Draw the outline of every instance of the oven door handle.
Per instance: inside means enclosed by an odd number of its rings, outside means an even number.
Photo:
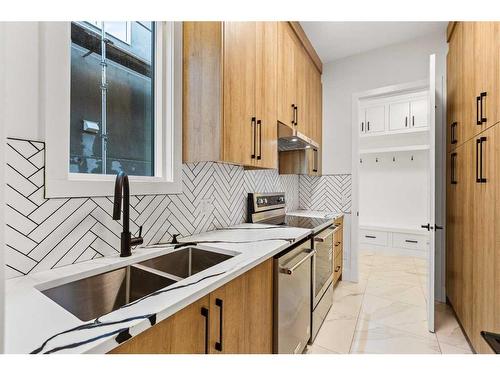
[[[337,228],[338,227],[332,226],[331,226],[319,233],[322,235],[318,235],[314,237],[314,242],[324,242],[327,238],[331,236],[336,232]]]
[[[316,254],[316,251],[312,249],[305,249],[303,253],[304,253],[308,254],[305,256],[291,267],[285,267],[280,269],[280,272],[285,274],[292,275],[295,270],[312,257]]]

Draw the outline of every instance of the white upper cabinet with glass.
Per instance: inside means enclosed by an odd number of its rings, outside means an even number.
[[[75,196],[112,195],[112,183],[116,174],[123,171],[131,177],[131,189],[133,194],[152,194],[180,192],[181,159],[182,79],[182,25],[176,23],[141,21],[105,22],[94,21],[82,21],[61,24],[45,23],[45,80],[45,88],[50,94],[46,104],[46,122],[54,125],[46,127],[47,149],[47,196]],[[56,99],[68,105],[61,108],[63,115],[55,115]]]

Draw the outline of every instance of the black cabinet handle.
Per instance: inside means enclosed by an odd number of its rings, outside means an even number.
[[[421,225],[421,228],[426,229],[429,231],[434,228],[432,227],[431,227],[430,223],[425,224],[427,225]]]
[[[337,247],[342,243],[340,242],[336,242],[334,246]]]
[[[361,131],[364,132],[364,122],[362,122],[361,125]]]
[[[208,349],[209,343],[208,345],[209,337],[209,311],[206,307],[202,307],[201,310],[201,315],[205,317],[205,354],[208,354]]]
[[[251,119],[251,126],[253,134],[252,136],[253,140],[253,151],[250,158],[255,159],[256,155],[256,119],[257,118],[253,117]]]
[[[313,172],[318,172],[317,165],[318,167],[318,151],[317,149],[313,149],[314,158],[313,159]]]
[[[455,152],[451,154],[451,167],[450,165],[451,173],[451,184],[457,184],[455,173],[456,171],[456,162],[457,152],[456,154]]]
[[[476,124],[478,125],[482,125],[481,118],[480,120],[479,113],[480,111],[479,106],[480,108],[481,97],[479,96],[477,97],[476,98]]]
[[[409,126],[408,125],[408,118],[409,117],[405,116],[405,127]]]
[[[412,126],[415,126],[415,117],[416,116],[412,115]]]
[[[480,139],[477,139],[476,142],[476,183],[480,183],[481,182],[480,178],[479,167],[479,150],[481,142]]]
[[[367,131],[371,130],[370,129],[370,123],[368,120],[367,125]]]
[[[455,131],[458,124],[457,122],[453,122],[451,125],[451,144],[456,144],[457,142],[457,140],[455,136],[456,135]]]
[[[335,272],[338,272],[340,270],[341,266],[340,265],[335,268]]]
[[[262,125],[261,120],[257,120],[257,125],[259,132],[259,152],[257,156],[257,160],[261,160],[262,154]]]
[[[295,126],[295,120],[296,122],[295,113],[295,104],[290,105],[292,106],[292,120],[291,122],[292,126]]]
[[[484,177],[483,176],[483,143],[486,142],[487,138],[485,137],[481,137],[480,140],[480,146],[479,150],[480,154],[480,164],[479,170],[480,168],[480,183],[486,183],[487,181],[488,180]]]
[[[298,107],[296,104],[295,109],[295,115],[296,117],[295,122],[295,126],[298,126]]]
[[[215,302],[216,306],[220,308],[220,312],[219,319],[220,317],[219,324],[219,341],[215,343],[215,348],[218,352],[223,350],[223,303],[222,299],[216,298]]]
[[[405,242],[409,243],[413,243],[417,244],[419,242],[416,240],[405,240]]]
[[[375,239],[376,237],[377,236],[369,235],[365,235],[366,238],[370,238]]]
[[[483,98],[485,98],[487,94],[486,92],[482,92],[481,94],[480,92],[480,118],[481,124],[485,123],[487,122],[487,118],[483,116]]]

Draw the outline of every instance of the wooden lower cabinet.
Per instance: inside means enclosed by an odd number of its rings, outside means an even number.
[[[110,352],[116,354],[202,354],[206,352],[213,354],[219,353],[224,354],[250,354],[257,353],[268,354],[272,353],[273,309],[273,260],[269,259],[168,318],[140,334],[132,338]],[[207,313],[203,315],[202,308]]]
[[[341,218],[336,219],[334,224],[338,226],[334,234],[333,241],[334,248],[333,257],[333,272],[334,270],[333,278],[333,282],[334,286],[341,278],[343,269],[343,217],[339,217]]]
[[[498,169],[500,161],[500,126],[497,124],[456,148],[448,157],[447,222],[446,287],[448,300],[453,307],[464,330],[477,353],[493,353],[490,348],[481,336],[481,331],[500,332],[500,183]]]

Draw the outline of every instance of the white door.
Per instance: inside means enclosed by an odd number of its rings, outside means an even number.
[[[417,99],[410,101],[411,127],[427,127],[429,123],[428,118],[429,120],[429,115],[428,111],[429,105],[428,101],[425,97],[421,99]]]
[[[408,101],[392,103],[389,106],[389,130],[394,130],[409,129],[409,110],[410,106]]]
[[[430,148],[429,153],[430,172],[429,179],[429,223],[426,224],[429,231],[428,268],[428,280],[427,284],[428,292],[427,304],[428,314],[428,328],[430,332],[434,332],[435,302],[435,262],[436,240],[436,229],[441,226],[436,227],[436,203],[435,199],[436,191],[436,154],[435,150],[436,136],[436,83],[435,54],[430,56],[429,83],[429,97],[428,101],[429,115]]]
[[[385,130],[385,105],[377,106],[366,108],[366,131],[370,133],[375,132],[381,132]]]

